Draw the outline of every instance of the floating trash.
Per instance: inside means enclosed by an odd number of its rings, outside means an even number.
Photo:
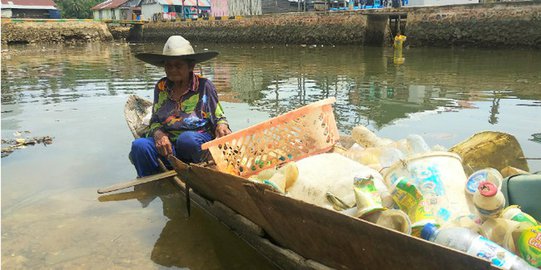
[[[1,142],[2,143],[1,156],[2,158],[8,156],[13,152],[18,149],[26,148],[26,146],[31,145],[41,144],[45,145],[52,144],[53,140],[53,137],[47,136],[40,137],[24,138],[6,139],[2,139]],[[23,133],[30,133],[29,131],[25,131],[21,132],[18,131],[13,134],[20,136]],[[8,145],[5,148],[4,145]]]

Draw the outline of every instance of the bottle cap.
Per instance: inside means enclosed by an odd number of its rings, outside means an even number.
[[[496,195],[498,190],[498,188],[492,183],[488,181],[484,181],[480,183],[478,189],[481,195],[485,197],[492,197]]]
[[[426,239],[424,240],[429,240],[431,236],[435,233],[438,228],[435,224],[431,223],[427,223],[423,228],[421,231],[421,238]]]
[[[467,193],[472,195],[478,190],[479,184],[480,182],[485,181],[486,181],[488,177],[486,172],[484,171],[476,171],[468,177],[466,185],[466,191]]]

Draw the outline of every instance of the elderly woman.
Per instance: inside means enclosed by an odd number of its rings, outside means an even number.
[[[138,59],[156,66],[164,67],[166,76],[156,83],[154,91],[154,101],[149,133],[145,138],[140,138],[133,141],[130,156],[135,166],[139,177],[155,174],[159,171],[158,158],[162,159],[172,154],[185,162],[197,163],[203,161],[201,145],[215,138],[224,136],[231,133],[223,111],[218,99],[216,89],[211,81],[194,73],[195,64],[217,57],[218,52],[211,52],[195,53],[189,41],[178,35],[169,37],[163,48],[163,54],[152,54],[146,53],[135,55]]]

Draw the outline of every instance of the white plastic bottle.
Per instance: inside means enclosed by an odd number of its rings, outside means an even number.
[[[501,213],[505,204],[505,198],[501,191],[498,188],[498,187],[491,182],[486,181],[479,183],[478,189],[473,196],[473,203],[476,208],[479,212],[480,217],[485,219],[488,218],[494,218],[498,217]]]
[[[500,189],[503,181],[503,177],[499,171],[493,168],[486,168],[481,170],[476,171],[468,177],[465,190],[466,190],[467,194],[474,195],[478,189],[480,182],[488,181],[493,183]]]
[[[531,266],[524,260],[508,251],[502,247],[482,236],[466,228],[458,227],[452,227],[439,229],[433,224],[430,223],[425,225],[421,233],[421,237],[426,240],[461,251],[488,261],[494,265],[509,270],[533,270],[537,268]]]

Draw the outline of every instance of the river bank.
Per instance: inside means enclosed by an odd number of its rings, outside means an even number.
[[[25,21],[21,22],[2,19],[2,34],[1,36],[2,44],[22,44],[45,43],[64,43],[93,42],[105,42],[113,40],[113,36],[105,23],[89,20],[76,20],[52,22],[46,21]]]
[[[219,20],[212,18],[208,20],[155,22],[132,26],[131,30],[125,26],[106,25],[105,23],[91,21],[86,23],[18,23],[2,22],[2,44],[47,42],[104,41],[115,39],[126,39],[137,42],[161,42],[174,34],[180,34],[193,41],[202,42],[231,43],[300,44],[333,45],[364,45],[387,46],[392,45],[392,38],[400,28],[406,35],[411,46],[449,47],[520,48],[541,48],[541,6],[540,2],[506,2],[504,3],[478,4],[432,7],[411,7],[396,9],[391,8],[355,11],[333,12],[312,12],[271,14],[237,18],[233,20]]]

